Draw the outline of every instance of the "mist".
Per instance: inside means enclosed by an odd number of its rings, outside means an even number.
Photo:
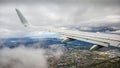
[[[48,64],[49,64],[47,60],[48,60],[49,56],[49,55],[53,56],[55,60],[59,60],[59,58],[63,55],[64,51],[62,46],[61,48],[61,45],[51,45],[50,49],[35,48],[31,47],[21,47],[11,48],[13,49],[9,48],[4,48],[0,50],[0,68],[48,68]]]

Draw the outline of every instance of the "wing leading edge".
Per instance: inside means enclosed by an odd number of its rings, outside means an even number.
[[[70,30],[61,29],[57,28],[57,29],[52,27],[48,27],[46,28],[42,27],[38,27],[38,29],[41,28],[50,32],[55,32],[61,34],[66,37],[67,37],[67,41],[66,39],[67,43],[69,41],[74,41],[76,38],[76,40],[80,40],[88,42],[95,44],[95,45],[90,48],[90,50],[96,50],[102,47],[106,47],[111,46],[120,47],[120,35],[111,34],[99,33],[86,32],[82,31]],[[18,15],[19,19],[20,17],[21,22],[25,27],[30,25],[28,23],[27,21],[20,11],[17,9],[16,10],[16,11]]]

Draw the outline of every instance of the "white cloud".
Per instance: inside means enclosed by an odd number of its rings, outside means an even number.
[[[16,34],[16,35],[20,34],[17,32],[25,33],[23,34],[28,33],[23,30],[25,30],[23,26],[21,24],[14,9],[15,8],[19,8],[21,11],[25,16],[31,24],[41,26],[48,26],[46,25],[55,26],[86,26],[86,27],[90,25],[95,26],[99,26],[101,24],[110,25],[108,24],[113,24],[114,28],[115,26],[120,24],[119,15],[120,17],[120,11],[118,3],[117,5],[118,1],[116,0],[117,1],[109,0],[111,1],[106,0],[104,1],[100,1],[96,0],[92,2],[87,1],[75,1],[71,0],[71,1],[66,0],[65,2],[63,1],[59,2],[58,0],[52,0],[52,2],[45,0],[44,2],[38,1],[36,0],[33,4],[32,2],[34,1],[29,1],[32,3],[23,3],[23,1],[18,1],[13,0],[10,2],[7,0],[1,2],[0,7],[1,11],[0,12],[0,29],[8,29],[11,33],[10,35]],[[71,2],[73,1],[74,3]],[[109,2],[110,4],[107,3]],[[117,25],[114,25],[115,24]]]
[[[46,56],[45,58],[44,53],[45,51],[41,49],[42,50],[27,48],[17,48],[13,49],[5,49],[1,50],[0,55],[0,68],[47,68],[47,67]]]
[[[98,18],[94,18],[86,21],[82,21],[80,22],[89,23],[99,24],[103,24],[103,23],[107,24],[112,23],[112,24],[120,22],[120,16],[118,15],[109,15],[107,16],[102,17]],[[96,23],[96,22],[97,22],[98,23]]]
[[[47,50],[45,49],[39,49],[33,48],[21,47],[14,48],[12,49],[8,48],[4,48],[0,50],[0,68],[48,68],[48,64],[47,60],[49,55],[50,55],[54,57],[54,60],[53,61],[60,58],[61,55],[63,55],[63,50],[60,49],[62,49],[61,45],[55,45],[59,47],[53,48],[55,47],[50,47],[52,48]],[[49,54],[48,56],[47,54],[48,52]],[[32,46],[34,47],[34,45]],[[56,50],[53,50],[54,49]]]

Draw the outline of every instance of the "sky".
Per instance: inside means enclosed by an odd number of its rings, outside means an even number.
[[[18,8],[23,14],[26,18],[32,25],[43,26],[47,27],[48,26],[52,26],[59,27],[57,26],[63,27],[67,27],[69,26],[75,28],[76,26],[84,29],[91,29],[87,27],[94,27],[105,26],[114,28],[119,29],[120,29],[120,10],[119,8],[120,4],[120,0],[0,0],[0,38],[10,37],[15,36],[22,36],[28,34],[30,34],[34,32],[39,32],[34,30],[29,30],[23,27],[23,25],[21,24],[19,19],[15,11],[15,8]]]

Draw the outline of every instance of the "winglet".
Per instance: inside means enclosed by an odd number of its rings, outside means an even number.
[[[20,11],[19,10],[15,8],[15,9],[20,20],[22,24],[26,27],[29,25],[27,21]]]

